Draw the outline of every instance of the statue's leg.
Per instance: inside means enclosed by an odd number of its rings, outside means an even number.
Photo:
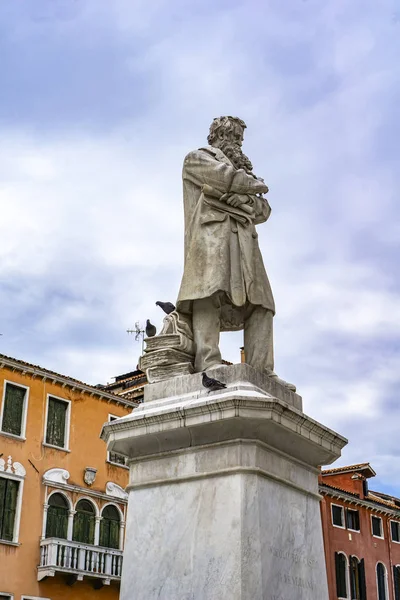
[[[193,301],[193,313],[192,317],[195,348],[195,362],[194,366],[196,372],[201,372],[211,367],[222,363],[219,347],[221,302],[219,295],[216,294],[212,297]]]
[[[244,336],[244,346],[245,362],[258,370],[263,371],[266,369],[273,372],[274,366],[273,335],[273,312],[260,306],[250,306],[247,315],[245,315]]]

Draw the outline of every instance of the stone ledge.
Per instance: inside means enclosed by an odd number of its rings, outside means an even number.
[[[234,365],[222,366],[212,370],[207,373],[212,377],[219,379],[230,387],[235,384],[250,384],[272,396],[284,401],[302,411],[302,400],[301,396],[285,387],[266,375],[266,374],[256,370],[246,363],[240,363]],[[189,375],[185,375],[150,384],[144,387],[144,403],[160,400],[173,397],[190,395],[193,396],[197,394],[199,396],[205,391],[202,385],[202,377],[200,373]]]
[[[132,458],[235,439],[257,439],[311,466],[317,467],[322,464],[329,464],[338,458],[347,440],[304,414],[299,410],[250,385],[243,384],[209,394],[205,390],[202,396],[166,399],[162,401],[143,404],[125,417],[104,425],[101,436],[108,444],[108,450],[120,453]]]

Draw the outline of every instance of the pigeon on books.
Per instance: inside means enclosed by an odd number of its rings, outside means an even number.
[[[149,319],[147,319],[146,324],[145,332],[147,337],[152,337],[156,335],[157,330],[155,326],[151,323]]]

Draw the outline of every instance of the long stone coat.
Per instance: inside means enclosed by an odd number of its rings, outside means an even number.
[[[247,304],[260,305],[275,313],[274,300],[259,248],[255,224],[266,222],[271,211],[267,200],[253,196],[260,191],[260,182],[242,169],[237,170],[221,150],[210,146],[188,153],[185,159],[183,169],[183,188],[185,223],[185,254],[184,271],[177,302],[178,311],[184,313],[192,313],[192,300],[209,297],[218,292],[224,292],[221,316],[221,331],[242,329],[244,311]],[[224,203],[214,200],[227,192],[252,195],[255,219],[245,220],[234,216],[235,209]],[[210,192],[215,198],[209,197]],[[215,204],[221,207],[215,208]]]

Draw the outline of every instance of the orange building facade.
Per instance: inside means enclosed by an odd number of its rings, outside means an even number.
[[[376,474],[368,463],[324,470],[320,475],[321,511],[328,582],[330,600],[400,600],[400,499],[370,490],[367,482]]]
[[[118,600],[127,500],[128,469],[122,456],[108,453],[99,433],[104,422],[129,414],[140,400],[137,393],[132,400],[106,390],[106,386],[92,386],[0,354],[0,600],[38,600],[89,599],[101,597],[105,600]]]

